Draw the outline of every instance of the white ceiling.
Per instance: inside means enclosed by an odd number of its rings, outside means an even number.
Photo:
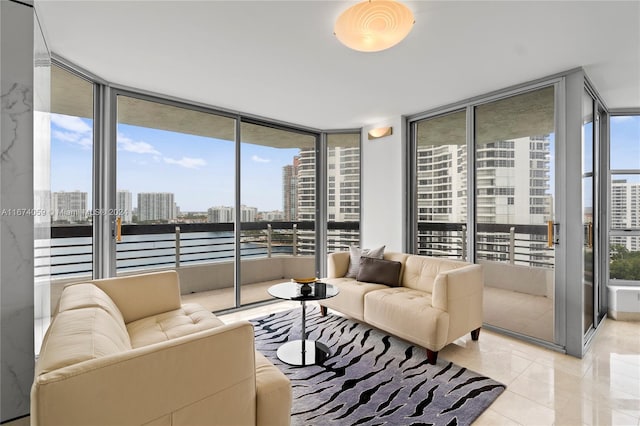
[[[354,128],[375,124],[400,115],[412,114],[581,66],[584,68],[609,108],[640,107],[640,1],[419,1],[407,2],[417,21],[407,39],[390,49],[376,53],[353,52],[339,43],[332,32],[336,18],[352,1],[72,1],[36,0],[36,9],[51,51],[109,82],[320,129]]]

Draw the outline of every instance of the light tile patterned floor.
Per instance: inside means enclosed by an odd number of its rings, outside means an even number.
[[[474,424],[479,425],[623,425],[640,426],[640,322],[628,322],[606,319],[598,333],[590,350],[584,358],[580,359],[565,355],[483,329],[478,342],[472,341],[469,336],[459,339],[442,350],[439,356],[452,362],[493,378],[507,385],[507,389]],[[299,302],[280,302],[219,316],[226,323],[249,319],[275,312],[299,307]],[[13,426],[28,425],[28,417],[7,424]],[[198,302],[197,297],[190,297],[191,301]]]
[[[441,357],[507,384],[507,389],[474,424],[479,425],[625,425],[640,426],[640,322],[625,322],[606,319],[587,355],[580,359],[549,350],[506,336],[483,329],[479,341],[474,342],[468,336],[457,340],[439,353]],[[229,322],[254,318],[272,312],[299,307],[298,302],[282,302],[221,316],[222,321]]]

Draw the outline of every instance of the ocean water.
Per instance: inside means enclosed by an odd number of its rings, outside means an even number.
[[[58,279],[91,274],[93,259],[92,237],[72,237],[36,241],[35,258],[35,277],[50,275],[53,279]],[[116,263],[118,272],[125,272],[129,270],[152,269],[175,266],[178,255],[176,248],[176,235],[173,233],[163,234],[129,235],[123,236],[121,241],[116,244]],[[180,234],[179,249],[179,260],[181,266],[215,262],[233,261],[235,253],[234,232],[195,232]],[[244,240],[241,244],[241,258],[260,257],[267,257],[268,251],[266,243]],[[293,254],[292,244],[272,245],[272,254]]]

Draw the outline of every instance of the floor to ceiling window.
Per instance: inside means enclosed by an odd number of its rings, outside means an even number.
[[[235,256],[234,223],[232,212],[235,202],[235,119],[173,104],[121,94],[117,98],[117,156],[115,208],[109,212],[116,224],[116,266],[118,274],[170,268],[179,270],[183,292],[222,290],[216,299],[218,309],[235,307],[233,263]]]
[[[360,242],[359,222],[360,221],[360,132],[352,133],[331,133],[327,135],[327,180],[326,184],[327,192],[327,253],[348,250],[350,246],[359,246]]]
[[[610,215],[609,248],[610,260],[609,271],[610,285],[627,284],[640,285],[640,115],[617,115],[610,118]]]
[[[411,132],[414,145],[412,163],[413,212],[414,220],[413,250],[418,254],[471,261],[483,265],[485,278],[484,307],[484,322],[492,326],[552,343],[555,343],[555,225],[555,84],[545,86],[502,97],[464,105],[440,113],[436,112],[411,123]]]
[[[316,235],[315,231],[316,207],[316,143],[317,135],[270,126],[264,123],[243,121],[240,128],[241,142],[240,189],[241,289],[241,303],[245,304],[272,299],[267,290],[273,283],[296,277],[312,277],[315,273]]]
[[[417,219],[416,250],[418,254],[437,257],[444,257],[468,260],[467,241],[467,153],[466,130],[466,111],[462,110],[421,120],[415,124],[416,146],[416,172],[415,176]]]
[[[271,284],[295,277],[317,276],[323,267],[316,253],[345,249],[359,241],[360,195],[360,131],[334,131],[321,138],[321,132],[263,120],[121,88],[94,83],[66,70],[72,66],[56,69],[52,84],[54,98],[52,125],[52,218],[53,229],[51,270],[53,277],[76,280],[175,268],[180,274],[182,295],[207,292],[210,309],[217,311],[272,299],[266,290]],[[93,133],[94,105],[98,105],[95,138]],[[323,140],[327,141],[325,153],[317,155]],[[41,261],[43,269],[48,261],[43,254]],[[331,186],[331,195],[323,192]],[[58,299],[52,294],[52,304]]]

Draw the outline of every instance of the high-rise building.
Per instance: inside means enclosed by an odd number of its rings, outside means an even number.
[[[329,221],[343,222],[358,222],[360,218],[360,151],[359,147],[337,147],[329,150],[327,175],[328,179],[328,217]]]
[[[219,206],[215,207],[212,207],[207,210],[207,218],[209,223],[232,223],[235,219],[235,210],[233,207],[223,206]],[[243,205],[241,207],[241,222],[255,222],[257,218],[258,212],[256,207],[251,207]]]
[[[137,197],[138,205],[138,222],[159,221],[161,222],[174,220],[176,216],[176,205],[174,201],[174,194],[163,192],[161,193],[138,193]]]
[[[297,221],[297,175],[299,164],[299,158],[297,155],[293,160],[293,164],[284,166],[283,169],[283,203],[284,221]]]
[[[506,224],[533,225],[542,224],[553,218],[553,199],[550,193],[550,140],[548,136],[541,136],[489,142],[479,145],[476,151],[476,216],[478,224]],[[418,146],[417,159],[418,221],[432,223],[463,224],[467,222],[467,145],[435,145]],[[454,241],[461,241],[457,231],[442,229],[424,232],[429,255],[449,255]],[[492,231],[491,235],[479,235],[475,241],[482,243],[481,254],[497,260],[508,255],[499,241],[506,237]],[[528,242],[520,242],[528,247],[519,250],[525,259],[533,262],[545,260],[546,236],[533,234],[528,236]],[[444,251],[439,252],[438,246],[444,247]]]
[[[251,207],[243,205],[241,207],[241,222],[255,222],[257,217],[257,212],[258,212],[256,207]]]
[[[611,229],[623,229],[640,228],[640,183],[629,182],[625,179],[613,179],[611,187]],[[640,251],[640,237],[612,236],[610,242],[611,246],[616,245],[624,246],[628,251]]]
[[[225,206],[218,206],[216,207],[212,207],[207,210],[207,219],[209,223],[234,223],[234,208]]]
[[[78,223],[82,223],[88,221],[88,211],[87,207],[88,193],[86,192],[76,191],[68,192],[63,191],[52,193],[51,210],[52,208],[52,221],[55,222]]]
[[[133,212],[132,195],[131,191],[125,190],[118,190],[116,194],[116,209],[118,214],[122,219],[122,223],[132,223]]]

